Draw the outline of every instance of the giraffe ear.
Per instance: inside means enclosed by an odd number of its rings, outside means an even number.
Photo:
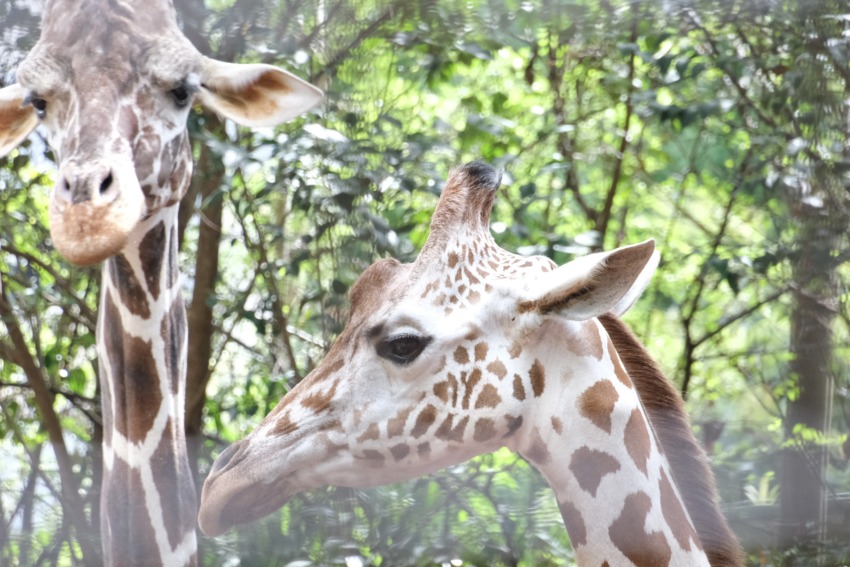
[[[544,315],[555,315],[574,320],[586,320],[612,311],[618,315],[624,313],[642,293],[657,265],[658,257],[653,239],[642,243],[616,249],[608,252],[593,254],[576,259],[544,275],[530,284],[518,307],[520,313],[532,311]]]
[[[317,105],[324,95],[321,90],[290,73],[274,66],[262,64],[239,64],[227,63],[204,57],[199,100],[202,105],[240,124],[251,127],[273,126],[302,114]]]
[[[27,91],[17,83],[0,89],[0,157],[5,156],[22,142],[38,124],[39,120],[32,106],[24,106],[24,100],[27,95]]]

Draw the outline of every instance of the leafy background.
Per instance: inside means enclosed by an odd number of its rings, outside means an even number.
[[[495,1],[403,0],[175,0],[185,33],[200,50],[219,59],[279,63],[327,90],[327,101],[309,116],[273,130],[247,132],[199,111],[190,116],[197,170],[181,211],[181,257],[190,316],[188,427],[199,483],[222,448],[247,433],[321,358],[346,321],[346,292],[361,271],[377,258],[391,256],[410,262],[424,242],[431,213],[450,166],[480,157],[505,171],[491,227],[500,245],[523,254],[544,254],[562,263],[579,254],[654,237],[664,258],[652,285],[627,319],[686,396],[693,425],[713,461],[727,515],[755,565],[845,565],[850,559],[847,518],[850,513],[848,362],[848,212],[850,177],[850,9],[839,0]],[[98,515],[101,426],[94,337],[99,270],[74,268],[58,257],[49,240],[46,210],[55,168],[40,136],[35,136],[0,165],[0,565],[97,565]],[[215,539],[200,538],[203,565],[569,565],[573,555],[550,490],[524,460],[502,450],[414,482],[369,490],[329,489],[303,495],[269,518]],[[0,3],[0,81],[13,82],[15,66],[37,37],[39,2]]]

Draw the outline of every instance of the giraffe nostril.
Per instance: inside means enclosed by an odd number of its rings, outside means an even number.
[[[106,177],[102,181],[99,188],[99,191],[102,196],[105,193],[109,190],[113,183],[113,176],[111,171],[109,171]]]

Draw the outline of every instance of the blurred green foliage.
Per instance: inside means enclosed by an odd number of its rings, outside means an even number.
[[[426,239],[430,215],[450,167],[480,157],[506,171],[491,224],[497,242],[522,254],[544,254],[561,263],[579,254],[653,237],[664,257],[651,288],[626,318],[686,394],[692,420],[711,457],[727,512],[756,565],[841,565],[850,558],[845,517],[850,507],[848,364],[848,195],[850,191],[850,10],[839,1],[706,0],[659,2],[431,0],[298,2],[287,0],[207,1],[205,5],[176,0],[188,37],[209,41],[199,48],[218,57],[279,63],[328,90],[326,103],[312,114],[277,129],[248,132],[198,112],[189,120],[197,155],[224,167],[196,169],[195,182],[214,189],[190,192],[181,257],[188,300],[196,284],[198,230],[211,207],[222,207],[219,267],[205,304],[212,308],[212,332],[193,339],[211,344],[198,471],[201,480],[223,446],[247,434],[320,359],[345,323],[348,289],[362,270],[377,258],[391,256],[410,262]],[[36,360],[52,391],[91,524],[97,526],[100,414],[94,339],[99,271],[68,266],[52,249],[46,215],[53,168],[41,138],[37,136],[0,163],[0,280],[12,311],[2,320],[23,330],[30,352],[16,351],[0,327],[0,565],[74,565],[80,555],[62,506],[55,461],[20,364],[24,355]],[[552,495],[535,471],[512,453],[497,452],[408,484],[366,490],[330,489],[300,496],[275,515],[219,538],[200,540],[203,565],[571,565],[572,552]],[[800,395],[791,320],[801,288],[828,308],[832,408],[830,432],[786,423],[788,405]],[[778,540],[777,496],[783,491],[780,459],[787,448],[826,450],[829,463],[822,480],[830,502],[829,540],[804,549]],[[13,2],[0,8],[10,65],[33,41],[38,19]],[[800,282],[799,260],[813,244],[824,256],[816,283]]]

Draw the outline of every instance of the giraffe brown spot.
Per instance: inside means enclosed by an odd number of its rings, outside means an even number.
[[[563,433],[563,424],[559,418],[555,416],[551,416],[551,421],[553,428],[559,435]]]
[[[280,417],[275,423],[270,432],[271,435],[278,436],[284,436],[290,434],[298,429],[298,424],[292,421],[288,413],[285,415]]]
[[[367,466],[374,468],[379,468],[383,466],[385,462],[385,456],[379,451],[371,449],[365,449],[362,454],[367,463]]]
[[[567,500],[563,502],[559,502],[559,508],[573,548],[586,544],[586,527],[582,516],[580,512],[573,503]]]
[[[513,387],[513,396],[518,400],[522,401],[526,398],[525,390],[521,376],[517,374],[514,374]]]
[[[691,549],[690,541],[696,542],[697,548],[701,549],[700,540],[698,535],[682,505],[682,502],[676,494],[672,484],[663,468],[662,468],[659,482],[661,505],[663,515],[680,547],[686,551]]]
[[[504,378],[507,374],[507,370],[504,364],[500,360],[496,360],[487,365],[487,370],[497,376],[500,380]]]
[[[339,380],[335,380],[327,390],[323,392],[316,388],[309,394],[300,400],[301,405],[305,408],[318,413],[329,410],[331,402],[336,392],[336,390],[339,384]]]
[[[480,281],[469,269],[465,267],[464,269],[464,273],[466,277],[469,284],[470,285],[474,285],[480,283]]]
[[[474,305],[478,303],[480,300],[480,293],[477,291],[473,291],[468,295],[467,300],[468,301],[470,305]]]
[[[451,280],[450,276],[447,275],[445,280],[444,282],[444,286],[447,288],[451,289],[453,286],[452,280]]]
[[[538,359],[535,359],[529,371],[529,375],[531,382],[532,390],[535,397],[541,396],[545,387],[545,371],[542,364]]]
[[[609,380],[599,380],[581,394],[578,400],[580,414],[591,421],[598,427],[608,433],[611,433],[611,415],[619,396],[616,390]]]
[[[454,268],[457,264],[459,260],[459,255],[455,252],[450,252],[448,255],[448,267],[450,268]]]
[[[461,373],[461,379],[465,386],[465,389],[462,404],[463,409],[468,409],[470,406],[472,393],[475,387],[482,377],[482,373],[480,369],[474,368],[469,374],[468,380],[463,380],[464,374],[466,373]]]
[[[164,222],[159,222],[144,235],[139,247],[139,256],[142,269],[147,287],[155,301],[158,297],[160,292],[160,278],[162,270],[164,256],[163,252],[166,248],[166,231]]]
[[[453,373],[449,373],[447,376],[449,383],[449,387],[452,393],[452,407],[457,407],[458,383],[457,379]]]
[[[449,414],[445,420],[441,424],[435,433],[436,437],[443,440],[460,442],[463,441],[463,435],[469,420],[468,415],[459,421],[457,425],[453,426],[453,422],[454,414]]]
[[[471,342],[476,341],[480,337],[482,333],[480,328],[476,327],[470,331],[464,336],[464,340]]]
[[[187,532],[194,530],[196,518],[197,502],[193,477],[187,460],[177,458],[186,451],[184,434],[182,428],[178,429],[172,420],[168,419],[156,449],[153,454],[150,461],[152,475],[157,489],[157,497],[160,503],[162,512],[161,518],[153,518],[154,522],[164,522],[171,547],[176,547]],[[132,495],[138,497],[137,493]]]
[[[433,392],[441,401],[446,402],[448,401],[448,382],[439,382],[433,386]]]
[[[421,411],[417,417],[413,428],[411,434],[414,438],[418,438],[424,434],[436,420],[437,414],[437,408],[430,404]]]
[[[396,461],[399,461],[403,459],[410,453],[410,446],[404,443],[400,443],[390,448],[390,451]]]
[[[120,313],[116,305],[111,290],[106,292],[104,323],[106,327],[104,337],[108,363],[113,377],[115,412],[114,416],[116,429],[134,443],[141,443],[151,429],[159,411],[163,399],[159,384],[160,377],[158,373],[150,342],[126,334],[121,327]]]
[[[460,364],[466,364],[470,361],[469,356],[468,350],[463,346],[459,346],[455,349],[453,357],[455,361]]]
[[[467,288],[468,287],[464,284],[461,284],[458,288],[457,290],[458,294],[463,295]],[[457,273],[460,275],[460,272]]]
[[[131,313],[144,319],[149,319],[151,314],[146,292],[134,274],[131,264],[123,254],[118,254],[110,259],[107,263],[107,268],[111,280],[119,293],[121,302]]]
[[[627,496],[620,515],[611,525],[608,530],[611,541],[636,567],[655,567],[668,565],[672,554],[671,550],[662,533],[655,531],[648,534],[645,530],[646,518],[651,508],[651,499],[645,492],[636,492]]]
[[[523,416],[514,416],[508,415],[505,417],[507,428],[507,433],[502,438],[507,438],[515,434],[519,430],[523,423]]]
[[[502,400],[498,393],[497,389],[492,384],[486,384],[483,388],[476,401],[475,407],[476,409],[488,407],[493,408],[497,407],[501,402]]]
[[[417,446],[417,452],[420,458],[427,458],[431,451],[429,442],[425,442]]]
[[[645,474],[647,474],[647,464],[650,454],[651,446],[649,433],[642,413],[639,408],[634,408],[624,430],[624,440],[628,453],[639,469]]]
[[[474,352],[475,360],[479,362],[485,360],[488,352],[488,347],[487,343],[483,342],[478,342],[474,348]]]
[[[517,358],[522,352],[522,348],[521,344],[516,340],[511,346],[508,351],[512,359]]]
[[[610,338],[608,340],[608,353],[612,360],[617,378],[626,386],[630,388],[632,387],[632,382],[622,363]]]
[[[162,338],[165,351],[164,360],[172,394],[176,396],[181,386],[181,369],[183,364],[186,345],[185,339],[186,333],[186,312],[181,294],[177,295],[168,311],[163,318],[160,327],[160,334]]]
[[[412,411],[414,407],[410,407],[398,411],[395,417],[388,420],[387,425],[387,432],[388,438],[391,438],[403,435],[406,422],[409,415]]]
[[[608,453],[583,446],[573,453],[569,467],[573,473],[579,485],[584,490],[596,498],[597,490],[605,475],[614,473],[620,469],[620,465],[617,459]]]
[[[493,287],[488,283],[486,284],[484,289],[485,293],[491,293],[493,289]]]
[[[476,442],[484,442],[493,438],[496,434],[495,423],[492,419],[486,418],[482,418],[477,421],[475,425],[473,437]]]
[[[361,435],[356,438],[357,444],[363,443],[370,440],[378,440],[380,437],[380,433],[378,425],[372,422],[368,427]]]
[[[535,428],[532,434],[531,445],[524,455],[529,461],[538,466],[546,465],[550,461],[551,456],[545,442],[540,435],[540,431]]]
[[[565,346],[573,353],[579,356],[590,356],[598,360],[602,360],[603,352],[600,331],[596,325],[591,319],[581,324],[581,330],[577,333],[571,333],[569,340],[565,341]]]
[[[145,506],[135,505],[139,498],[144,498],[145,491],[139,470],[130,468],[121,458],[115,458],[112,471],[104,471],[103,490],[105,499],[110,504],[105,508],[101,523],[110,527],[113,542],[120,546],[120,557],[114,557],[112,560],[142,565],[150,562],[152,549],[157,549],[157,543],[152,521]]]
[[[434,306],[438,306],[438,307],[445,303],[447,296],[445,293],[440,293],[432,302]]]

